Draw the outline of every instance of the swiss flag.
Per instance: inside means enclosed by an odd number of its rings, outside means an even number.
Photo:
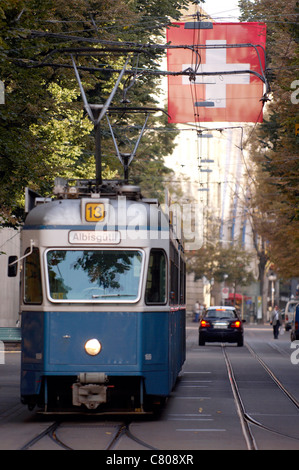
[[[248,23],[213,23],[213,29],[185,29],[185,23],[174,23],[167,32],[167,40],[171,45],[186,46],[201,45],[205,48],[198,48],[198,54],[189,48],[168,49],[167,55],[168,67],[168,72],[180,72],[191,68],[199,73],[220,72],[227,72],[222,75],[196,75],[192,81],[189,75],[168,76],[168,106],[169,122],[177,123],[194,122],[262,122],[262,103],[261,99],[264,93],[264,83],[259,77],[251,73],[240,73],[249,70],[262,75],[265,65],[264,51],[266,40],[266,27],[264,23]]]

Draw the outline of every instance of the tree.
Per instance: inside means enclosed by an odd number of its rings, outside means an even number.
[[[226,282],[234,287],[234,291],[236,292],[236,287],[248,285],[254,281],[254,277],[250,269],[250,263],[252,259],[252,255],[247,252],[240,247],[232,245],[226,248],[225,249],[220,242],[215,243],[208,243],[199,250],[194,253],[191,252],[188,256],[188,273],[194,273],[194,279],[197,280],[205,277],[210,281],[214,280],[220,283],[226,280]]]
[[[1,179],[0,196],[1,205],[16,213],[24,204],[24,187],[29,186],[46,195],[51,191],[55,175],[94,178],[94,148],[93,129],[84,112],[82,100],[70,57],[70,50],[74,54],[89,101],[93,103],[105,103],[118,75],[116,71],[122,68],[127,56],[131,57],[130,65],[134,74],[140,69],[156,69],[156,61],[160,59],[164,51],[152,49],[148,54],[135,54],[132,50],[147,42],[153,44],[160,40],[171,17],[175,19],[179,18],[179,9],[187,4],[187,0],[152,0],[145,2],[141,0],[125,1],[75,0],[71,2],[60,0],[2,0],[0,8],[0,79],[4,82],[6,104],[0,107],[0,175]],[[152,124],[153,130],[146,135],[140,146],[140,158],[132,167],[132,179],[141,183],[149,181],[154,171],[155,187],[148,185],[149,192],[161,193],[163,186],[163,177],[169,170],[165,168],[162,157],[173,150],[173,140],[160,130],[166,123],[165,118],[154,115]],[[156,74],[142,74],[134,84],[134,104],[152,106],[157,105],[155,96],[159,82]],[[122,176],[116,159],[111,159],[111,154],[115,154],[107,127],[103,126],[102,132],[104,169],[104,177]],[[135,126],[140,126],[140,120],[131,117],[115,123],[115,127],[125,125],[122,135],[127,143]],[[123,91],[121,86],[114,100],[121,100]]]
[[[245,0],[240,0],[239,5],[242,12],[241,20],[252,21],[262,21],[267,23],[267,72],[270,80],[272,92],[271,102],[266,105],[264,122],[256,127],[251,133],[247,146],[250,152],[251,159],[255,166],[255,187],[251,201],[253,210],[259,213],[261,217],[255,217],[255,227],[258,234],[267,244],[267,256],[275,266],[275,270],[281,277],[286,279],[299,276],[299,267],[297,262],[299,253],[299,199],[298,176],[299,165],[298,150],[298,136],[295,131],[295,125],[298,119],[298,106],[291,100],[294,89],[295,72],[298,68],[298,38],[299,34],[298,17],[299,12],[298,2],[294,0],[277,2],[273,0],[263,0],[252,2]]]

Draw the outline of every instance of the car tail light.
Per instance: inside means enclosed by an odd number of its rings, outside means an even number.
[[[231,327],[238,328],[242,327],[241,326],[241,321],[237,320],[235,321],[231,324]]]
[[[209,327],[211,326],[209,322],[205,320],[201,320],[200,325],[202,327]]]
[[[296,320],[295,325],[295,330],[298,330],[298,323]]]

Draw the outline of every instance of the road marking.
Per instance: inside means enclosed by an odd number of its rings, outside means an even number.
[[[206,385],[186,385],[180,384],[179,383],[178,388],[208,388],[208,386]]]
[[[167,416],[171,416],[176,417],[174,416],[181,417],[192,417],[207,416],[211,416],[211,414],[200,414],[200,415],[197,413],[171,413]]]
[[[211,372],[207,371],[185,371],[184,370],[183,375],[188,374],[211,374]]]
[[[178,428],[180,429],[176,429],[176,431],[183,432],[226,432],[226,429],[194,429],[188,429]]]
[[[212,381],[210,380],[182,380],[182,383],[185,383],[183,384],[188,383],[212,383]]]
[[[192,421],[214,421],[214,419],[212,418],[170,418],[166,420],[169,421],[189,421],[187,422]]]
[[[196,397],[189,396],[191,397],[181,396],[174,396],[174,398],[179,399],[198,399],[202,400],[206,399],[208,400],[212,398],[210,397],[203,397],[199,396],[201,397],[195,396]]]

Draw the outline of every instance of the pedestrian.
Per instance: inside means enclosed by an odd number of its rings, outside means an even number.
[[[194,310],[193,308],[194,314],[194,320],[192,321],[197,322],[199,321],[200,308],[200,305],[198,301],[199,300],[197,300],[194,305]]]
[[[282,323],[281,315],[278,309],[278,306],[275,306],[274,310],[273,310],[270,323],[273,327],[273,331],[274,339],[278,339],[279,329],[279,328]]]

